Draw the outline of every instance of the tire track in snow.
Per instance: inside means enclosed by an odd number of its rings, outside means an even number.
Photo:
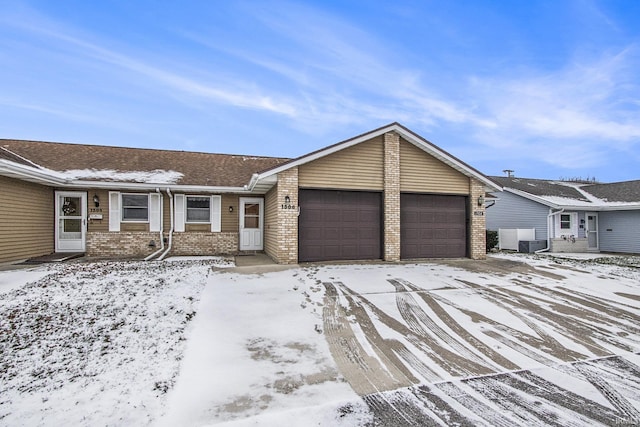
[[[352,305],[352,310],[359,322],[365,323],[371,327],[366,328],[365,332],[370,331],[378,335],[375,327],[364,308],[365,307],[374,314],[379,321],[396,332],[402,335],[408,342],[417,347],[436,364],[442,368],[451,375],[462,377],[470,375],[477,375],[488,370],[485,367],[469,360],[452,351],[445,348],[432,338],[425,336],[418,336],[407,326],[387,314],[376,306],[363,296],[355,293],[341,282],[333,283],[342,290]]]
[[[503,356],[472,335],[444,310],[442,306],[434,299],[432,295],[408,281],[401,279],[394,279],[417,293],[420,297],[429,307],[451,330],[477,350],[486,356],[492,361],[506,369],[511,370],[519,369],[520,367]]]
[[[463,357],[485,368],[482,372],[477,372],[479,375],[492,373],[499,369],[494,364],[482,358],[468,348],[437,324],[418,304],[412,294],[407,292],[405,286],[397,280],[391,279],[387,281],[392,284],[396,289],[396,304],[401,315],[412,331],[425,337],[429,337],[429,332],[446,344]],[[422,325],[426,326],[427,330],[424,329]]]
[[[385,366],[375,357],[368,354],[359,341],[351,327],[343,307],[339,304],[337,289],[330,283],[324,283],[326,290],[323,312],[323,323],[325,331],[325,336],[332,354],[340,370],[356,393],[365,395],[385,390],[391,390],[410,385],[416,382],[415,378],[410,379],[393,364],[389,362],[383,354],[376,354],[385,362]],[[365,330],[365,326],[361,327]]]

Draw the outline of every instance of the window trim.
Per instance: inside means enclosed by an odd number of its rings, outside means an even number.
[[[184,215],[186,224],[211,224],[212,220],[212,197],[209,195],[185,195],[185,210]],[[204,221],[197,221],[189,220],[188,215],[189,210],[188,203],[189,198],[200,198],[209,200],[209,205],[208,210],[209,214],[208,216],[208,220]],[[191,209],[196,209],[195,207]]]
[[[128,223],[149,223],[150,213],[150,208],[149,193],[120,193],[120,218],[121,222]],[[147,214],[145,219],[125,219],[125,209],[126,207],[124,203],[124,196],[145,196],[147,200],[146,209]],[[140,207],[132,207],[135,208],[142,208]],[[131,207],[127,207],[130,209]]]

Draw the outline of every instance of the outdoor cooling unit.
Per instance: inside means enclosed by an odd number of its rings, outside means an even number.
[[[547,244],[547,240],[520,240],[518,246],[518,252],[525,253],[533,253],[536,251],[546,248]]]

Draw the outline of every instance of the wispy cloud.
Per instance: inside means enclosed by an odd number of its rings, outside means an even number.
[[[74,34],[74,30],[40,16],[36,12],[32,12],[31,19],[18,21],[10,24],[30,33],[47,37],[49,42],[56,40],[66,45],[73,55],[88,57],[100,62],[109,64],[144,77],[170,90],[174,91],[200,99],[207,99],[233,106],[267,111],[288,116],[295,115],[295,108],[284,100],[271,97],[258,89],[250,90],[240,90],[239,87],[252,88],[252,85],[239,80],[231,81],[227,78],[220,78],[224,84],[219,86],[209,81],[198,80],[189,76],[178,74],[135,58],[131,55],[125,54],[103,47],[99,43],[87,41],[88,39]],[[234,87],[236,90],[229,90],[228,87]]]

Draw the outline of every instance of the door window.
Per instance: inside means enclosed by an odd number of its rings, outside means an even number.
[[[244,228],[253,228],[255,229],[259,228],[259,224],[260,206],[258,203],[246,203],[244,206]]]

